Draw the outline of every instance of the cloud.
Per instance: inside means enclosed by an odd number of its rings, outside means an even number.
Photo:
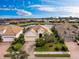
[[[25,16],[29,16],[33,14],[32,13],[25,10],[17,10],[16,14],[17,13],[19,15]]]
[[[11,8],[0,8],[0,10],[5,10],[5,11],[9,10],[12,11],[12,10],[16,11],[16,14],[23,16],[28,16],[32,15],[32,13],[28,11],[23,9]]]
[[[56,5],[66,4],[61,2],[63,2],[63,0],[42,0],[40,1],[48,4],[51,5],[55,5],[58,4]],[[64,1],[65,1],[66,0],[64,0]]]
[[[0,10],[17,10],[19,9],[13,8],[0,8]]]
[[[64,6],[62,7],[57,8],[60,10],[58,11],[70,12],[75,13],[79,13],[78,9],[79,11],[79,7],[77,6]]]
[[[50,12],[56,11],[55,10],[55,9],[48,5],[32,5],[29,7],[35,8],[41,11]]]
[[[61,14],[62,13],[68,16],[70,15],[71,16],[79,16],[79,6],[63,6],[57,7],[59,6],[55,7],[51,5],[32,5],[29,7],[37,9],[41,11],[49,12],[53,13],[53,12]]]
[[[54,2],[58,2],[55,0],[41,0],[41,1],[50,3]]]
[[[78,18],[79,14],[79,7],[77,6],[67,6],[63,7],[59,7],[58,10],[60,12],[68,13],[68,15],[73,16],[77,16]],[[57,12],[57,9],[56,10]]]

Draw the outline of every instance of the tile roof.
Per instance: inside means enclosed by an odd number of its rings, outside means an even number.
[[[42,29],[46,32],[52,33],[50,32],[52,31],[48,28],[42,25],[35,25],[37,26],[33,26],[31,29],[31,30],[36,32],[37,31],[40,29]]]
[[[8,36],[12,35],[15,35],[21,31],[22,30],[24,29],[18,26],[12,25],[0,25],[0,30],[6,30],[4,34],[1,34],[5,36],[10,35]]]

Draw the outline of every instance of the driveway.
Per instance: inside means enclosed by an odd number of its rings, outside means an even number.
[[[71,59],[79,59],[79,45],[78,47],[77,43],[70,41],[72,42],[65,42],[69,50],[71,55]]]
[[[34,46],[35,42],[29,41],[25,42],[25,43],[23,47],[24,51],[26,51],[29,55],[29,57],[34,57],[34,53],[33,55],[34,50]]]
[[[0,43],[0,59],[5,58],[3,57],[6,53],[6,52],[10,45],[11,44],[6,42],[4,43]]]

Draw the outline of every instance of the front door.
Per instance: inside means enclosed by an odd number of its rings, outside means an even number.
[[[41,32],[39,35],[39,38],[43,37],[42,36]]]

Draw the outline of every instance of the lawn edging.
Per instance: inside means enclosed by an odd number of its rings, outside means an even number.
[[[70,57],[70,52],[34,52],[34,55],[37,57]]]

